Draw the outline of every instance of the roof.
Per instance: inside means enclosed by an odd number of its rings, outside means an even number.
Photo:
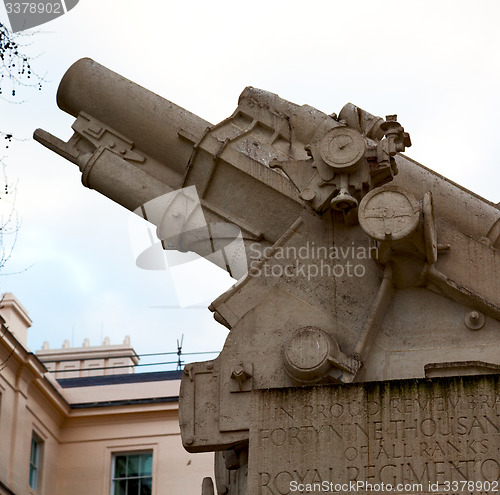
[[[124,384],[139,383],[165,381],[176,380],[180,380],[182,375],[182,370],[177,371],[152,372],[112,375],[94,376],[59,379],[56,380],[62,388],[68,388],[87,387]]]

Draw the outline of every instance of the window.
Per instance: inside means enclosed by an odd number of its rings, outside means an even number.
[[[29,486],[36,492],[39,483],[41,464],[42,448],[43,442],[34,431],[32,435],[30,457],[29,482]]]
[[[135,453],[133,454],[115,454],[113,458],[112,486],[111,495],[152,495],[152,453]]]

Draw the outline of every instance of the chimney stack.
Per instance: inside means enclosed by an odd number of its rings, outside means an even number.
[[[32,323],[31,319],[30,319],[26,310],[12,293],[4,293],[0,303],[0,315],[5,321],[6,326],[18,341],[27,349],[27,332]]]

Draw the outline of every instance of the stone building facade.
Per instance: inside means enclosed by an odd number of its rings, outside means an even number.
[[[26,311],[12,294],[4,294],[0,310],[2,319],[0,349],[0,495],[101,495],[142,494],[166,495],[171,493],[200,494],[200,479],[213,473],[213,454],[191,455],[182,448],[178,422],[178,404],[180,373],[175,371],[144,373],[133,373],[137,357],[128,342],[117,346],[112,345],[74,349],[67,347],[56,351],[45,349],[36,354],[29,351],[26,344],[27,332],[31,322]],[[66,373],[49,372],[65,366],[74,367]]]

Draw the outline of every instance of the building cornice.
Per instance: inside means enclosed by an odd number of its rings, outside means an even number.
[[[18,495],[13,491],[4,483],[0,480],[0,489],[4,491],[7,495]]]
[[[8,361],[12,360],[11,365],[15,372],[25,383],[27,387],[22,387],[17,384],[16,385],[21,393],[26,394],[28,386],[32,384],[42,391],[45,398],[60,412],[67,415],[70,409],[67,402],[57,389],[58,385],[47,378],[48,371],[42,362],[32,352],[28,351],[8,329],[5,325],[2,324],[0,330],[2,337],[0,340],[0,346],[4,347],[7,356],[2,366],[9,366]]]

